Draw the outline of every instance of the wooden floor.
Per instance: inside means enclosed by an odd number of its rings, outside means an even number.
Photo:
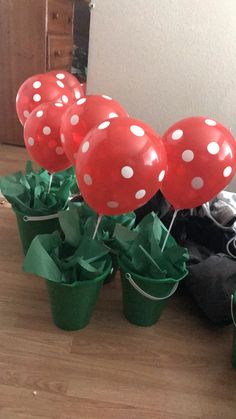
[[[115,282],[104,286],[93,318],[89,326],[79,332],[65,332],[56,328],[52,323],[46,290],[42,279],[25,274],[21,270],[22,256],[14,214],[6,205],[0,205],[0,279],[1,283],[0,302],[0,419],[185,419],[197,418],[210,419],[236,419],[236,371],[232,370],[230,361],[231,353],[231,325],[224,328],[212,327],[202,318],[192,302],[187,296],[179,294],[172,299],[158,324],[148,328],[137,327],[130,324],[122,317],[120,284],[118,276]],[[23,168],[27,157],[24,149],[14,147],[0,146],[0,175]]]

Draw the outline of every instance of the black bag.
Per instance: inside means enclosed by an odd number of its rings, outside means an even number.
[[[189,255],[190,257],[188,265],[189,274],[184,284],[196,302],[198,306],[204,313],[210,321],[216,324],[224,324],[231,323],[231,312],[230,308],[231,296],[234,292],[236,288],[236,261],[230,257],[223,253],[216,253],[210,252],[205,248],[194,243],[188,242],[186,245],[189,251]]]
[[[216,324],[222,324],[231,323],[230,300],[232,295],[236,289],[236,260],[228,254],[229,244],[235,238],[235,231],[231,229],[222,228],[211,219],[207,217],[193,216],[185,213],[181,215],[176,224],[174,233],[175,239],[181,238],[182,244],[189,249],[189,260],[188,265],[189,275],[183,283],[199,307],[204,313],[210,321]],[[235,252],[234,246],[232,246],[231,253]]]

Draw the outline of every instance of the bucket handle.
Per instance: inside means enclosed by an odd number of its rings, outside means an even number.
[[[155,301],[159,301],[164,300],[170,297],[174,294],[178,287],[178,282],[176,283],[170,293],[166,296],[162,297],[158,297],[151,295],[147,293],[141,288],[139,287],[130,274],[131,273],[127,273],[126,272],[125,277],[134,288],[142,295],[148,299]]]
[[[54,214],[42,216],[26,216],[26,214],[23,218],[23,219],[25,222],[32,221],[42,221],[47,220],[54,219],[59,217],[58,213],[56,213]]]
[[[232,293],[231,298],[231,315],[234,326],[236,327],[236,321],[234,316],[234,312],[233,308],[234,304],[234,296]]]

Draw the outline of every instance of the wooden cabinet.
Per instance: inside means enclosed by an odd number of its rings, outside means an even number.
[[[51,69],[63,69],[61,68],[67,69],[68,67],[68,62],[71,63],[72,57],[72,45],[70,37],[66,36],[52,35],[48,36],[48,68]]]
[[[18,89],[24,80],[34,74],[41,73],[55,68],[69,70],[72,62],[73,36],[73,12],[74,4],[73,0],[0,0],[0,66],[1,70],[0,75],[0,143],[8,143],[12,144],[23,145],[23,131],[22,127],[18,121],[15,109],[15,100]]]
[[[71,35],[72,31],[71,27],[72,23],[73,9],[73,3],[68,1],[60,0],[48,0],[48,33],[66,34]]]

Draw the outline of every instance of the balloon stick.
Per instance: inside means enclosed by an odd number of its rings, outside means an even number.
[[[173,224],[177,215],[178,211],[179,210],[175,210],[173,214],[173,216],[168,230],[161,250],[162,253],[164,251],[166,244],[172,228],[173,226]]]
[[[50,173],[49,182],[47,194],[48,193],[49,195],[51,188],[53,176],[53,172],[51,175]]]
[[[96,224],[94,233],[92,238],[95,239],[99,226],[102,218],[102,215],[98,215],[98,218]]]

